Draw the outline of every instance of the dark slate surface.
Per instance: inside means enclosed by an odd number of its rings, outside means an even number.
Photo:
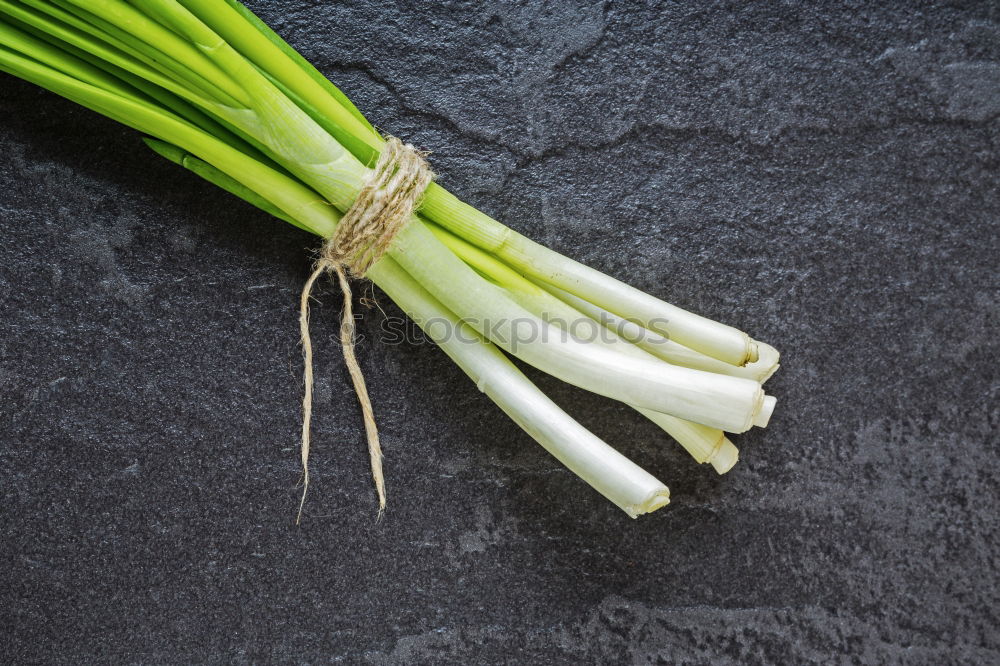
[[[738,437],[744,460],[725,478],[691,462],[649,424],[608,401],[540,379],[571,412],[671,485],[673,505],[634,522],[548,458],[430,345],[384,346],[374,341],[382,314],[368,311],[360,353],[384,433],[391,508],[377,525],[357,410],[334,340],[340,298],[329,289],[314,317],[320,345],[315,482],[303,527],[295,528],[300,371],[294,307],[314,242],[147,153],[134,133],[7,76],[0,105],[0,498],[0,663],[804,663],[996,663],[1000,658],[998,603],[998,170],[1000,166],[1000,13],[995,2],[802,8],[796,4],[535,3],[288,3],[257,3],[261,14],[345,89],[376,124],[431,149],[443,184],[539,241],[674,302],[743,328],[783,349],[785,366],[769,387],[781,400],[771,427]]]

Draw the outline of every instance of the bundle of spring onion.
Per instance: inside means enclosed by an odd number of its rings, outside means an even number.
[[[506,353],[567,382],[630,405],[670,434],[697,460],[725,473],[737,461],[738,451],[724,434],[766,425],[776,402],[760,386],[777,368],[778,352],[733,328],[684,311],[537,244],[459,200],[440,185],[430,183],[417,210],[366,275],[415,320],[501,409],[561,462],[632,517],[667,505],[670,493],[663,484],[571,419],[516,368]],[[0,69],[37,84],[144,133],[151,149],[279,218],[323,238],[330,237],[364,185],[386,142],[345,95],[242,5],[231,0],[0,0]],[[579,332],[584,320],[600,335]]]

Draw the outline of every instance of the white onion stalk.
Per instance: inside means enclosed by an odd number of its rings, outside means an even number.
[[[669,492],[666,486],[587,430],[563,411],[543,393],[498,350],[455,316],[418,284],[392,259],[386,257],[370,270],[369,275],[426,334],[431,337],[498,406],[560,462],[633,518],[669,504]]]
[[[536,285],[572,306],[583,314],[647,352],[665,361],[679,366],[754,380],[762,384],[778,370],[777,351],[769,345],[758,342],[760,353],[757,361],[741,366],[737,366],[696,351],[641,326],[633,321],[624,319],[580,297],[545,282],[533,280]]]
[[[587,340],[591,344],[607,346],[635,357],[648,358],[650,353],[617,335],[614,329],[602,330],[599,324],[559,298],[523,277],[495,258],[443,229],[431,226],[431,229],[442,242],[472,267],[505,289],[520,304],[533,313],[564,330],[569,335]],[[652,410],[630,405],[657,425],[684,447],[698,463],[711,463],[719,475],[728,472],[738,460],[738,450],[721,430]],[[580,325],[586,328],[581,334]]]
[[[481,278],[443,245],[421,223],[411,223],[397,237],[396,244],[390,255],[416,280],[453,312],[460,312],[470,325],[497,345],[528,363],[571,384],[627,403],[684,418],[732,432],[743,432],[751,427],[763,403],[764,393],[756,381],[673,366],[652,357],[640,359],[601,346],[581,344],[560,334],[559,329],[536,317],[513,301],[504,291]],[[523,339],[516,327],[522,321],[535,327],[529,339]]]

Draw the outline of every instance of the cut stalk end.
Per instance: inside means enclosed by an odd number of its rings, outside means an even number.
[[[726,473],[732,469],[738,461],[739,457],[739,452],[737,447],[727,438],[723,438],[721,443],[715,454],[710,461],[709,461],[717,473],[721,475]]]
[[[752,359],[752,363],[758,365],[762,368],[769,368],[776,367],[780,360],[780,354],[777,349],[770,345],[753,339],[751,343],[756,351],[756,358]]]
[[[763,428],[767,426],[776,405],[776,398],[773,396],[765,396],[763,400],[761,408],[754,417],[754,425]]]
[[[632,518],[636,518],[640,515],[650,513],[667,505],[670,503],[670,496],[669,489],[664,486],[659,489],[654,491],[643,501],[638,504],[629,506],[623,507],[627,514]]]

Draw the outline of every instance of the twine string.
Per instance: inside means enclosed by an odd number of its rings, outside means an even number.
[[[434,176],[422,153],[393,137],[388,137],[379,159],[360,190],[356,199],[340,221],[334,233],[324,244],[301,294],[299,325],[304,358],[304,392],[302,406],[301,462],[303,473],[303,488],[296,523],[300,523],[310,479],[309,472],[310,437],[314,383],[313,354],[309,322],[309,301],[317,280],[325,274],[335,275],[343,296],[340,337],[345,362],[361,407],[367,439],[372,475],[378,496],[380,517],[385,510],[386,498],[379,435],[365,380],[354,350],[355,321],[353,313],[350,280],[363,278],[367,272],[389,249],[394,239],[410,220],[419,205],[422,195]]]

